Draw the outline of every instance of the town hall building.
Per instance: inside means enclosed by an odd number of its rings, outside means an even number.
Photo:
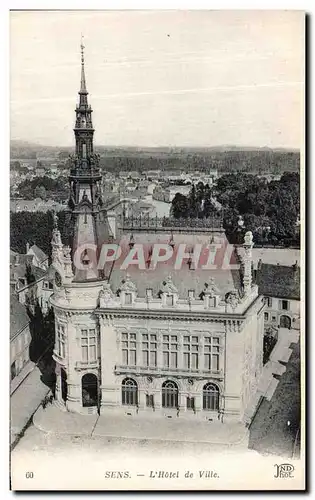
[[[206,227],[179,227],[167,220],[119,217],[106,212],[102,198],[99,159],[93,149],[92,109],[88,102],[83,47],[81,53],[81,80],[74,132],[76,141],[75,154],[71,156],[69,205],[74,226],[73,249],[62,244],[56,216],[52,242],[52,265],[55,271],[54,290],[50,300],[54,309],[56,337],[53,357],[56,363],[56,403],[61,410],[85,414],[117,412],[137,417],[141,416],[214,420],[224,423],[243,421],[247,405],[256,389],[262,372],[263,358],[264,300],[252,278],[252,234],[247,232],[241,245],[230,249],[220,220],[214,220]],[[102,247],[111,245],[117,258],[110,257],[101,268],[98,264],[103,255]],[[128,266],[123,258],[129,251],[133,256]],[[214,265],[205,255],[214,254]],[[170,256],[162,258],[157,248]]]

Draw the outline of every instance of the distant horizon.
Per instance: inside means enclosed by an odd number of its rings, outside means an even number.
[[[257,150],[261,149],[272,150],[277,150],[300,151],[301,148],[289,146],[264,146],[237,144],[227,144],[205,145],[166,145],[162,144],[153,146],[140,144],[141,145],[121,144],[106,144],[94,143],[94,148],[100,147],[104,148],[123,149],[123,148],[130,149],[139,149],[141,150],[152,149],[215,149],[219,148],[236,149],[242,150],[243,149],[250,149]],[[29,139],[10,139],[10,146],[13,142],[17,142],[25,143],[29,147],[52,148],[71,149],[75,146],[74,142],[72,145],[46,144],[28,140]]]

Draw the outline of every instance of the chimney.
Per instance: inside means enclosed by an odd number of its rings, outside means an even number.
[[[27,255],[30,249],[30,245],[27,241],[26,246],[26,253]]]
[[[18,253],[15,257],[15,266],[18,266],[20,264],[20,260],[19,257],[20,257]]]

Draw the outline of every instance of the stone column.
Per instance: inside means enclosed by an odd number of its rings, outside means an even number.
[[[157,411],[161,410],[162,406],[162,395],[161,390],[158,390],[156,389],[153,394],[154,394],[154,407],[156,411]]]
[[[185,412],[186,410],[186,399],[187,395],[181,391],[179,391],[178,399],[179,407],[180,412]]]
[[[101,395],[101,401],[100,414],[104,413],[110,409],[116,408],[120,406],[120,396],[121,390],[120,379],[117,381],[115,373],[115,367],[118,355],[117,348],[116,332],[111,318],[104,315],[104,317],[100,319],[100,346],[101,368],[101,383],[100,387]]]
[[[157,336],[157,368],[159,369],[163,367],[163,335],[162,333],[158,333]]]
[[[251,292],[252,280],[252,258],[253,238],[252,234],[249,230],[245,235],[244,242],[244,249],[245,253],[244,258],[244,274],[243,281],[244,291],[246,295],[250,293]]]
[[[55,399],[59,402],[63,402],[62,397],[62,389],[61,372],[60,367],[57,363],[56,366],[56,380],[55,395]]]
[[[200,413],[202,410],[202,386],[201,389],[201,393],[194,393],[195,403],[195,409],[196,413]]]
[[[139,383],[138,386],[138,404],[139,410],[144,410],[146,406],[146,391],[143,387],[139,387]]]

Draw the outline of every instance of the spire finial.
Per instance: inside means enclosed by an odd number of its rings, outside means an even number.
[[[81,34],[81,42],[80,46],[81,50],[81,84],[80,93],[87,93],[86,86],[85,76],[84,61],[84,49],[85,47],[83,43],[83,39],[84,37],[82,33]]]
[[[80,44],[81,52],[81,64],[84,65],[84,49],[85,47],[83,43],[84,36],[81,32],[81,46]]]

